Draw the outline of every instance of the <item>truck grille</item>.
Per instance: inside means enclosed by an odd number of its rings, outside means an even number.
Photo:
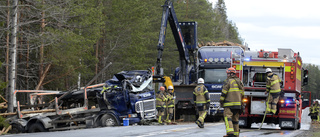
[[[220,99],[221,93],[209,93],[210,101],[211,102],[215,102],[219,103]]]
[[[223,108],[220,108],[220,99],[221,93],[209,93],[210,101],[210,107],[208,113],[209,115],[214,115],[218,112],[216,112],[219,108],[219,110],[223,110]],[[212,114],[211,114],[211,110],[212,110],[216,111]]]
[[[150,100],[145,100],[136,102],[135,107],[137,113],[140,113],[141,118],[144,119],[151,119],[156,118],[156,114],[155,99],[148,99]]]

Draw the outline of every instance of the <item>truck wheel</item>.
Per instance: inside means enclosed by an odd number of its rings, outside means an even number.
[[[101,120],[101,126],[104,127],[119,126],[120,124],[121,123],[117,120],[118,119],[114,117],[114,116],[110,114],[106,114],[102,116],[100,122]]]
[[[39,132],[46,132],[47,131],[41,123],[33,123],[28,129],[29,134],[30,133]]]
[[[251,128],[252,122],[248,117],[247,121],[247,125],[243,127],[246,128]]]
[[[24,133],[25,131],[25,129],[19,124],[12,124],[12,129],[8,132],[14,134],[20,133]]]

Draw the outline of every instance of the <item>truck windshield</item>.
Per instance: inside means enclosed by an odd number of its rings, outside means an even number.
[[[131,85],[132,89],[132,92],[137,92],[148,91],[153,90],[152,85],[152,77],[149,78],[142,82],[143,83],[139,86],[137,86]]]
[[[223,83],[223,82],[227,77],[226,70],[224,69],[205,69],[204,71],[204,75],[205,83],[215,83],[213,84]]]

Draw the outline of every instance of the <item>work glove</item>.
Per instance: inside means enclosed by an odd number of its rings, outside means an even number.
[[[206,104],[206,108],[209,109],[210,107],[210,102],[207,102]]]
[[[225,101],[220,100],[220,107],[223,107],[223,102]]]
[[[162,106],[160,111],[163,112],[165,111],[165,108],[163,107]]]
[[[241,105],[240,114],[244,114],[245,110],[245,106],[243,104]]]

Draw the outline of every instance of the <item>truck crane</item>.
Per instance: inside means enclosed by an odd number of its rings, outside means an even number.
[[[163,7],[163,11],[159,36],[157,47],[158,52],[156,65],[156,69],[154,78],[160,77],[161,78],[163,74],[161,72],[161,67],[162,55],[164,47],[166,33],[167,23],[169,22],[179,53],[180,68],[180,73],[179,75],[181,76],[182,84],[190,84],[189,76],[190,72],[189,70],[194,66],[195,66],[194,62],[190,58],[194,58],[194,56],[193,51],[196,49],[197,45],[197,22],[181,22],[179,23],[175,13],[173,5],[171,1],[167,0],[166,0],[165,4],[161,7]]]

